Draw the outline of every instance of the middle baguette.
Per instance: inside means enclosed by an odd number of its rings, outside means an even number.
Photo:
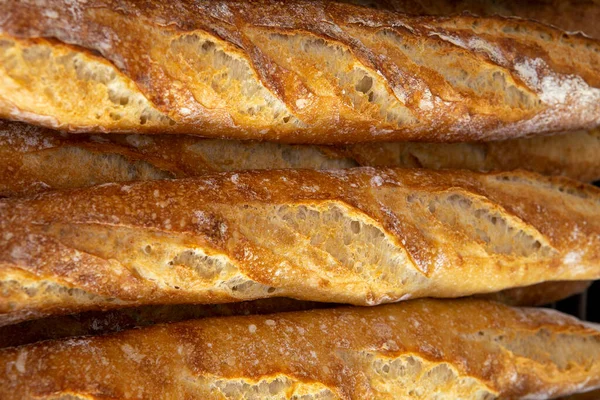
[[[306,300],[370,305],[419,297],[456,297],[489,292],[551,280],[600,279],[600,189],[561,178],[548,178],[525,172],[481,174],[464,171],[420,171],[396,169],[357,168],[343,171],[272,170],[216,174],[194,179],[115,184],[0,201],[0,325],[37,316],[132,305],[167,303],[216,303],[280,296]]]
[[[51,190],[91,186],[102,183],[191,177],[213,172],[265,169],[305,168],[310,169],[336,169],[360,166],[387,167],[421,167],[431,169],[465,169],[484,172],[523,169],[547,175],[560,175],[583,181],[600,180],[600,129],[567,133],[558,135],[482,143],[426,143],[404,142],[368,143],[344,146],[290,145],[280,143],[206,139],[189,135],[67,135],[48,129],[20,123],[0,120],[0,193],[0,197],[23,196]]]

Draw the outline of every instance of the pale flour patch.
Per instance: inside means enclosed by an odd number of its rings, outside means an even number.
[[[45,16],[51,19],[57,19],[59,15],[58,14],[55,10],[44,10],[43,12],[44,16]]]
[[[419,102],[419,108],[423,110],[428,111],[432,110],[434,108],[434,104],[431,92],[429,90],[425,90],[422,94],[422,96]]]
[[[484,40],[480,38],[476,37],[469,38],[468,45],[469,49],[486,53],[495,63],[501,64],[505,64],[506,60],[499,48]]]
[[[27,256],[27,252],[26,251],[23,247],[19,246],[14,246],[13,248],[12,246],[11,252],[10,254],[12,259],[16,260],[25,258]]]
[[[567,253],[563,259],[563,262],[568,265],[579,264],[582,258],[582,253],[580,252],[573,251],[568,253]]]
[[[373,177],[372,177],[370,181],[372,186],[376,186],[377,187],[382,186],[383,182],[383,180],[381,176],[377,175]]]
[[[301,109],[305,108],[308,104],[308,100],[306,99],[299,99],[297,100],[296,101],[296,107],[300,109]]]
[[[27,358],[27,351],[21,351],[18,356],[16,361],[15,362],[15,366],[18,372],[23,373],[26,371],[25,365]]]
[[[589,86],[581,77],[573,75],[561,75],[551,72],[547,64],[541,58],[535,59],[526,59],[521,62],[515,64],[515,69],[523,81],[538,91],[540,98],[544,103],[552,105],[561,104],[569,100],[572,100],[577,103],[581,103],[600,100],[600,90]]]
[[[120,347],[127,356],[129,358],[138,363],[140,363],[145,357],[145,355],[138,353],[131,345],[127,344],[124,344]]]

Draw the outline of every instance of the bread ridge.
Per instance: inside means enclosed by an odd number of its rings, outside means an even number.
[[[220,303],[271,297],[290,297],[302,300],[371,305],[419,297],[457,297],[556,280],[588,280],[600,277],[600,251],[599,188],[555,177],[549,178],[526,172],[479,174],[466,171],[436,171],[397,169],[358,168],[338,171],[270,170],[212,174],[200,178],[103,185],[91,188],[62,191],[0,201],[0,266],[2,290],[0,324],[4,325],[39,316],[149,304]]]
[[[486,171],[525,169],[549,175],[562,175],[582,181],[600,180],[600,130],[582,131],[550,136],[497,142],[452,144],[391,142],[341,146],[295,145],[286,144],[208,139],[187,135],[127,135],[67,134],[22,123],[0,120],[0,155],[4,162],[0,164],[0,197],[24,196],[51,190],[90,186],[103,183],[190,177],[213,172],[258,169],[304,168],[313,169],[336,169],[360,166],[425,168],[434,169],[464,169]]]
[[[271,398],[342,399],[376,398],[389,399],[404,395],[424,399],[437,395],[441,399],[551,398],[600,386],[600,333],[573,318],[551,310],[510,308],[496,303],[472,300],[443,300],[423,299],[385,306],[340,308],[255,316],[213,318],[158,326],[98,337],[42,342],[37,344],[0,350],[0,359],[6,367],[0,370],[0,392],[7,400],[26,397],[55,398],[62,395],[81,396],[86,399],[113,398],[155,398],[159,392],[162,398]]]
[[[600,124],[600,53],[597,41],[530,21],[491,17],[419,17],[325,1],[232,1],[179,2],[171,4],[155,1],[122,4],[116,0],[91,0],[66,7],[65,1],[55,0],[32,6],[26,2],[7,1],[0,5],[0,12],[8,17],[0,22],[3,56],[0,101],[0,116],[67,130],[86,131],[186,132],[219,137],[327,144],[397,140],[444,141],[493,140],[578,129],[590,129]],[[84,107],[70,107],[85,96]]]

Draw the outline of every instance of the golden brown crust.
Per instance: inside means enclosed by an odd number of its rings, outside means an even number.
[[[466,13],[482,16],[490,16],[499,15],[507,17],[516,17],[534,20],[557,27],[568,32],[581,32],[593,38],[600,38],[600,28],[596,22],[600,17],[600,4],[593,0],[530,0],[526,1],[516,0],[340,0],[344,2],[416,15],[426,15],[447,16]]]
[[[600,190],[565,179],[544,177],[524,172],[501,173],[485,175],[461,171],[442,171],[358,168],[338,171],[283,170],[225,173],[191,179],[115,184],[0,201],[0,255],[2,324],[44,315],[148,304],[175,303],[215,303],[283,296],[304,300],[361,304],[376,304],[414,297],[454,297],[489,292],[551,280],[583,280],[600,278]]]
[[[69,395],[87,399],[124,398],[150,399],[159,396],[165,399],[291,398],[320,399],[390,399],[404,396],[421,399],[437,398],[444,399],[468,398],[485,399],[548,398],[591,389],[600,385],[600,333],[565,315],[541,309],[515,309],[490,302],[470,300],[418,300],[400,304],[365,308],[340,308],[258,316],[216,318],[152,327],[99,337],[45,342],[27,346],[0,350],[0,393],[6,400],[27,398],[54,399]]]
[[[591,182],[600,179],[600,161],[598,157],[600,150],[600,130],[571,132],[544,137],[538,137],[481,143],[408,143],[396,142],[359,144],[348,146],[347,150],[358,164],[368,166],[391,167],[420,167],[432,169],[467,169],[477,171],[506,171],[518,169],[524,169],[547,175],[560,175],[583,181]]]
[[[255,169],[305,168],[310,169],[330,169],[347,168],[359,165],[385,167],[422,167],[432,169],[468,169],[478,171],[525,169],[549,175],[562,175],[584,181],[600,180],[600,130],[575,132],[567,134],[497,142],[449,144],[391,142],[332,147],[311,145],[293,145],[264,142],[234,141],[207,139],[186,135],[70,135],[21,123],[0,120],[0,156],[3,161],[0,165],[0,197],[22,196],[57,189],[82,187],[113,182],[191,177],[213,172]]]
[[[505,139],[533,134],[592,128],[600,124],[600,54],[598,42],[530,21],[492,17],[419,17],[324,1],[236,1],[122,2],[118,0],[90,0],[66,6],[66,1],[55,0],[35,3],[7,1],[0,5],[0,56],[0,115],[62,129],[152,132],[183,132],[222,137],[304,143],[346,143],[366,141],[407,140],[453,141]]]
[[[98,335],[117,332],[138,327],[142,327],[164,323],[170,323],[217,316],[256,315],[334,307],[339,305],[324,303],[300,301],[286,298],[270,298],[244,302],[221,304],[194,304],[156,305],[117,309],[103,312],[95,311],[76,314],[43,318],[27,321],[17,324],[0,327],[0,348],[11,347],[53,339]]]

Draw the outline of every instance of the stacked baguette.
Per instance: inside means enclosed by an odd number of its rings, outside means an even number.
[[[597,127],[600,110],[600,53],[597,41],[527,20],[462,15],[451,18],[413,16],[327,1],[310,0],[286,2],[263,0],[258,2],[206,0],[200,3],[188,0],[167,3],[151,2],[124,4],[117,0],[89,0],[66,6],[61,0],[36,2],[8,0],[0,4],[2,55],[0,110],[2,116],[68,130],[86,131],[93,130],[196,133],[207,136],[325,144],[396,140],[426,140],[439,142],[506,139],[535,134]]]
[[[209,173],[261,169],[310,169],[325,170],[349,168],[361,166],[439,169],[465,169],[484,172],[524,169],[546,175],[560,175],[584,182],[600,181],[600,163],[597,158],[600,148],[600,130],[580,131],[540,137],[491,142],[445,143],[389,142],[331,146],[297,145],[267,142],[208,139],[190,135],[88,134],[59,134],[55,131],[21,123],[0,120],[0,152],[4,161],[0,168],[0,197],[11,197],[35,194],[50,190],[85,187],[104,183],[194,177]]]
[[[6,399],[79,397],[88,398],[290,398],[326,399],[343,398],[440,398],[444,399],[541,398],[557,397],[581,388],[599,386],[600,332],[566,316],[537,309],[516,310],[499,304],[473,300],[425,300],[368,308],[343,308],[253,316],[205,319],[124,332],[116,335],[45,342],[23,347],[0,350],[0,358],[6,366],[0,372],[0,389]]]
[[[583,291],[600,276],[600,190],[588,184],[600,179],[600,46],[594,24],[582,25],[588,35],[566,33],[583,10],[600,13],[598,6],[576,2],[563,14],[549,1],[521,7],[507,2],[289,1],[124,2],[119,0],[8,2],[0,3],[0,114],[0,230],[0,398],[338,399],[391,398],[449,399],[556,398],[600,388],[600,331],[594,326],[546,309],[512,307],[544,305]]]

